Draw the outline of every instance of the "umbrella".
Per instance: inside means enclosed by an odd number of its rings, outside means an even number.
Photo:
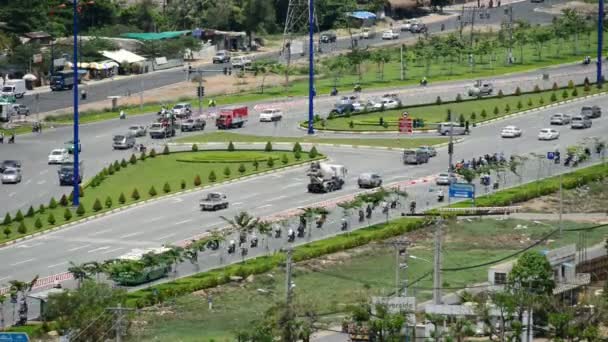
[[[22,77],[23,80],[30,81],[36,81],[37,79],[38,78],[34,75],[30,73],[27,74]]]

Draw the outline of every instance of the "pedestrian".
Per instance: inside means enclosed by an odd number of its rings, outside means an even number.
[[[213,299],[211,294],[209,294],[207,298],[208,303],[208,307],[209,311],[212,311],[213,307]]]
[[[4,133],[2,132],[0,132],[0,144],[3,144],[4,142]]]
[[[497,3],[497,7],[500,7],[501,5],[501,0],[498,0]]]

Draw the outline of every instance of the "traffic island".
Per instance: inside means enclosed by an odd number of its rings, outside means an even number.
[[[264,173],[271,172],[326,158],[315,149],[310,151],[293,151],[273,150],[272,146],[259,150],[216,150],[199,150],[195,144],[188,151],[170,152],[168,147],[159,152],[154,150],[138,155],[133,154],[131,158],[113,162],[87,182],[80,190],[80,205],[76,208],[71,206],[72,201],[71,188],[66,186],[66,193],[58,198],[51,198],[48,203],[37,208],[31,207],[26,212],[6,213],[0,224],[0,246],[18,240],[69,224],[73,224],[144,202],[187,191],[191,191],[221,184]]]

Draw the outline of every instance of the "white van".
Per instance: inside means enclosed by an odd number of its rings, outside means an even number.
[[[455,122],[445,122],[443,123],[438,123],[437,126],[437,132],[441,135],[449,135],[451,130],[453,135],[463,135],[467,134],[466,129],[465,127],[460,126],[460,124]]]
[[[376,33],[375,28],[373,27],[364,27],[361,32],[361,39],[372,39],[375,37]]]
[[[21,98],[25,95],[26,91],[25,80],[7,80],[2,88],[1,95],[6,96],[14,96],[17,98]]]

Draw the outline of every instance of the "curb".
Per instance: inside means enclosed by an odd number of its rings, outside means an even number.
[[[213,187],[221,186],[252,178],[277,173],[307,166],[307,162],[300,162],[299,164],[278,168],[274,170],[266,171],[242,177],[196,188],[193,188],[186,190],[141,201],[123,206],[81,219],[67,223],[32,234],[9,241],[0,243],[0,248],[2,248],[37,237],[68,228],[80,224],[137,207],[147,204],[179,196],[197,191],[203,191]],[[329,160],[325,156],[324,158],[318,159],[318,161]]]

